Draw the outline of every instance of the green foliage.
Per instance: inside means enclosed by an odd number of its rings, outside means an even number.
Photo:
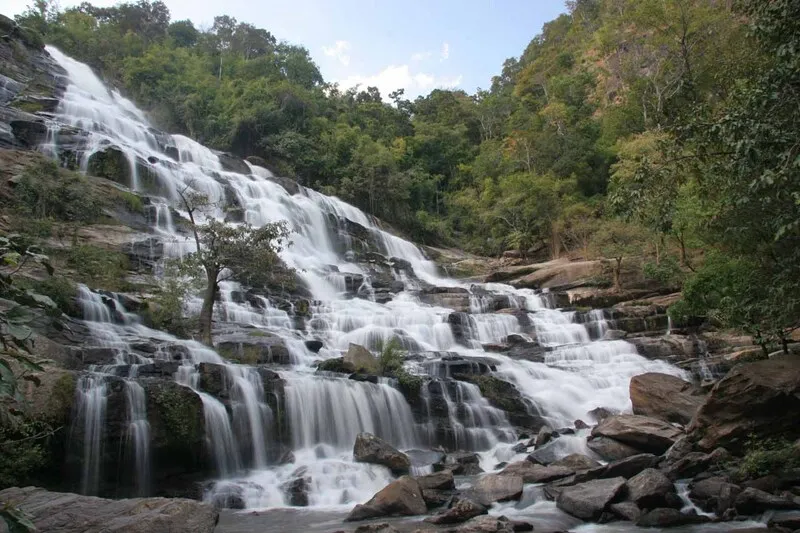
[[[378,357],[378,364],[381,375],[394,376],[403,370],[403,364],[405,353],[400,342],[395,336],[390,341],[384,344],[381,352]]]
[[[672,255],[668,255],[661,258],[660,262],[648,261],[642,265],[643,273],[646,279],[655,281],[662,285],[671,286],[679,285],[684,278],[684,274],[677,261]]]
[[[127,285],[125,279],[129,265],[128,259],[126,255],[97,246],[85,244],[79,244],[71,247],[67,252],[66,263],[76,271],[77,281],[85,284],[90,287],[113,291],[123,290]]]
[[[100,214],[99,202],[86,178],[80,174],[62,170],[53,161],[42,161],[28,167],[14,187],[14,195],[18,208],[24,213],[36,219],[52,219],[61,221],[86,223],[95,220]]]
[[[29,484],[30,475],[47,464],[49,456],[41,438],[43,434],[48,434],[51,428],[45,423],[26,419],[12,426],[0,426],[0,487],[11,487]]]
[[[120,198],[129,211],[135,213],[144,213],[144,205],[142,200],[140,196],[136,194],[126,191],[120,191]]]
[[[75,283],[65,277],[59,276],[52,276],[40,281],[25,282],[25,285],[29,285],[32,290],[51,299],[60,311],[71,316],[77,316],[79,311],[75,300],[77,293],[77,287]]]
[[[753,479],[773,474],[779,474],[793,468],[800,467],[800,449],[787,440],[767,438],[759,439],[751,435],[745,447],[746,453],[739,463],[734,477],[741,481]]]
[[[197,280],[184,275],[181,268],[180,262],[170,260],[165,263],[162,275],[157,279],[158,289],[153,297],[148,302],[148,314],[153,326],[158,329],[164,330],[184,338],[190,336],[191,330],[196,327],[196,322],[193,318],[186,315],[185,299],[188,295],[199,290]]]

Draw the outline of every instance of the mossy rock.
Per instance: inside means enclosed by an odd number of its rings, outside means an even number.
[[[182,453],[196,454],[203,447],[205,439],[205,427],[202,401],[196,392],[175,382],[167,381],[163,382],[151,382],[146,384],[148,418],[151,425],[153,446],[156,450],[160,449]]]
[[[96,152],[89,157],[87,170],[88,174],[112,180],[127,187],[131,187],[132,183],[132,175],[130,162],[125,154],[117,147],[112,146],[100,151]]]
[[[452,377],[459,380],[470,382],[478,386],[482,395],[495,407],[505,411],[511,423],[517,426],[534,429],[538,429],[544,423],[534,412],[535,408],[525,399],[514,385],[497,377],[488,375],[457,374]]]
[[[320,362],[317,367],[317,371],[333,372],[349,374],[355,372],[355,368],[351,363],[346,363],[342,357],[337,358],[327,359]]]

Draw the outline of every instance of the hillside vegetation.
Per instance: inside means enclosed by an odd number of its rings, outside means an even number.
[[[762,344],[785,343],[800,317],[800,52],[800,4],[792,0],[572,0],[569,12],[546,24],[519,57],[508,59],[486,89],[471,95],[461,91],[438,90],[409,102],[400,89],[385,97],[374,86],[345,90],[325,82],[305,47],[282,42],[267,30],[221,15],[208,30],[199,30],[189,21],[172,21],[164,3],[144,0],[107,9],[87,4],[61,11],[45,0],[40,0],[17,20],[69,55],[87,63],[149,112],[160,127],[187,135],[220,150],[261,158],[275,171],[342,198],[395,225],[420,243],[454,246],[486,256],[511,251],[526,258],[610,257],[615,286],[625,257],[644,255],[645,275],[684,287],[684,299],[671,310],[677,320],[699,315],[750,332]]]

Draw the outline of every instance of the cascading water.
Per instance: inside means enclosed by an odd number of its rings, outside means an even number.
[[[282,413],[270,409],[257,368],[227,362],[214,350],[145,327],[114,298],[83,289],[80,296],[87,323],[99,344],[119,350],[118,366],[144,364],[153,359],[132,354],[129,343],[141,338],[180,346],[183,350],[175,380],[197,392],[203,404],[207,446],[220,478],[209,492],[209,498],[237,491],[248,508],[293,505],[287,486],[305,485],[309,506],[337,506],[363,502],[393,478],[385,467],[353,462],[352,446],[358,432],[370,431],[402,449],[446,445],[453,449],[480,450],[495,459],[494,448],[507,450],[517,435],[503,412],[490,405],[476,385],[459,380],[447,367],[451,357],[469,361],[460,372],[493,374],[510,381],[552,427],[564,427],[598,407],[629,410],[628,382],[633,375],[654,370],[682,376],[681,371],[663,362],[643,359],[627,341],[603,341],[608,325],[601,311],[587,316],[556,310],[554,295],[494,283],[470,286],[438,276],[435,265],[413,244],[383,230],[375,220],[349,204],[295,184],[283,186],[268,170],[248,164],[237,172],[226,170],[217,153],[185,137],[156,132],[135,105],[109,89],[85,66],[48,47],[48,51],[68,73],[69,85],[53,120],[89,131],[90,141],[79,159],[86,169],[93,154],[113,146],[124,154],[131,167],[130,187],[150,197],[154,234],[162,241],[165,255],[180,256],[194,250],[194,243],[176,230],[171,211],[182,212],[178,192],[188,187],[208,195],[217,208],[206,216],[224,220],[231,213],[222,206],[235,207],[241,219],[254,225],[286,220],[293,244],[280,253],[284,262],[295,269],[307,297],[305,312],[295,313],[294,302],[280,304],[230,282],[222,285],[215,317],[232,339],[278,338],[289,355],[275,364],[283,384]],[[421,389],[422,412],[415,411],[392,381],[365,382],[315,371],[314,363],[343,354],[352,342],[379,352],[391,338],[398,338],[411,355],[406,368],[436,377]],[[87,375],[79,386],[78,416],[85,431],[84,492],[96,490],[102,441],[104,389],[101,376]],[[147,401],[132,386],[129,419],[138,472],[147,462],[143,406]],[[484,351],[484,345],[505,343],[511,335],[541,349],[541,360],[528,360]],[[199,369],[201,362],[223,368],[224,401],[201,388]],[[275,465],[268,450],[281,423],[286,425],[292,453],[283,465]],[[431,305],[429,288],[446,288],[467,299],[456,316],[447,300]],[[316,353],[307,349],[305,342],[321,343]],[[373,251],[386,257],[385,265],[370,255]],[[42,149],[57,154],[59,147],[52,143]],[[199,307],[199,299],[186,303],[189,310]]]
[[[125,382],[126,397],[128,406],[128,418],[129,422],[128,433],[129,448],[132,448],[134,458],[135,482],[137,493],[142,496],[148,495],[150,487],[150,426],[147,419],[145,391],[141,385],[132,378]]]

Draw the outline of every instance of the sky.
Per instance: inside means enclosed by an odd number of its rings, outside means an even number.
[[[396,89],[403,88],[407,99],[426,94],[436,88],[460,88],[472,93],[478,88],[489,88],[492,76],[500,73],[504,59],[521,54],[531,39],[542,30],[542,25],[566,10],[564,0],[407,0],[401,3],[388,0],[227,0],[223,3],[202,0],[163,0],[170,10],[173,20],[191,19],[197,27],[209,28],[215,15],[225,14],[266,29],[279,39],[306,46],[327,82],[337,82],[344,89],[357,85],[378,87],[384,97]],[[31,0],[1,0],[0,11],[7,16],[23,12]],[[60,0],[61,9],[80,4],[80,0]],[[93,0],[93,4],[100,6],[115,5],[117,0]]]

